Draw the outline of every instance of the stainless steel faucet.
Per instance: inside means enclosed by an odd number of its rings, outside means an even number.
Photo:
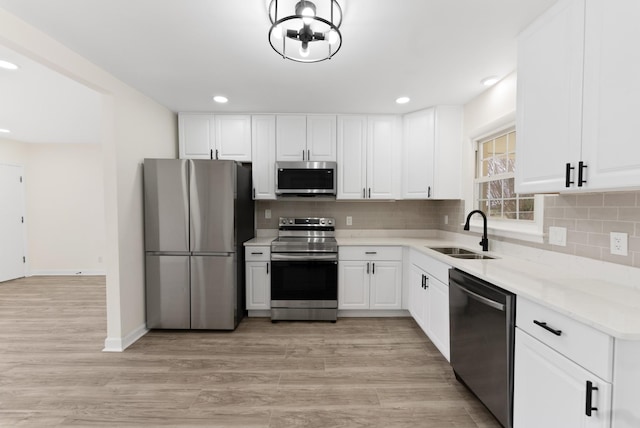
[[[483,251],[488,251],[487,223],[487,218],[484,212],[480,210],[472,210],[468,215],[464,226],[464,230],[467,231],[470,229],[469,225],[470,219],[474,213],[479,213],[483,218],[483,235],[482,239],[479,244],[482,248]]]

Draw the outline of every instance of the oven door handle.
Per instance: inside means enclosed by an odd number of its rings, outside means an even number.
[[[271,253],[271,261],[338,261],[336,253],[327,254],[317,253],[319,254],[301,253]]]
[[[466,294],[470,297],[488,306],[503,312],[505,311],[505,305],[501,303],[495,301],[476,293],[471,291],[466,288],[461,286],[460,284],[456,284],[460,290]]]

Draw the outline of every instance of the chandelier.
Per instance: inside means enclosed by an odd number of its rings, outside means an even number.
[[[267,0],[269,17],[272,25],[269,31],[269,41],[273,49],[284,58],[299,62],[317,62],[332,58],[342,45],[342,36],[339,29],[342,22],[343,10],[338,0],[271,0]]]

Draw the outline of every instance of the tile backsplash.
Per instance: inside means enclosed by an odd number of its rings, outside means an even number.
[[[544,197],[544,223],[545,243],[540,244],[493,236],[489,238],[503,241],[630,266],[640,267],[640,191],[566,195],[548,195]],[[372,230],[377,229],[387,230],[400,229],[437,229],[468,234],[461,229],[465,218],[464,202],[459,200],[445,201],[361,201],[356,202],[336,201],[256,201],[257,225],[258,229],[277,229],[279,217],[327,216],[336,218],[336,229]],[[623,232],[628,234],[628,256],[610,255],[610,232]],[[567,246],[550,245],[547,238],[550,225],[567,228]],[[346,216],[352,216],[352,225],[347,227]],[[271,210],[271,219],[264,218],[266,209]],[[443,223],[446,215],[448,219],[448,224]]]
[[[617,192],[564,195],[548,195],[544,197],[544,222],[545,244],[539,244],[503,238],[489,237],[491,238],[549,250],[630,266],[640,267],[640,190],[631,192]],[[465,218],[464,205],[463,201],[437,201],[436,206],[439,229],[455,232],[463,232],[461,225]],[[628,256],[610,255],[610,232],[622,232],[628,234]],[[548,231],[550,226],[563,227],[567,229],[567,246],[548,245]],[[444,215],[449,215],[449,224],[445,225],[443,221]]]
[[[304,217],[313,216],[336,217],[336,229],[358,229],[362,230],[371,229],[438,229],[438,223],[437,214],[433,207],[432,201],[355,201],[283,201],[257,201],[256,208],[257,228],[262,229],[278,229],[278,217]],[[352,225],[347,227],[346,220],[347,215],[352,217]],[[265,219],[265,213],[267,209],[271,210],[271,219]]]

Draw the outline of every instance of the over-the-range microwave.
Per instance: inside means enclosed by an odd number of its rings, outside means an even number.
[[[336,170],[337,166],[336,162],[276,162],[276,195],[283,196],[293,196],[336,195],[337,184],[336,177]]]

